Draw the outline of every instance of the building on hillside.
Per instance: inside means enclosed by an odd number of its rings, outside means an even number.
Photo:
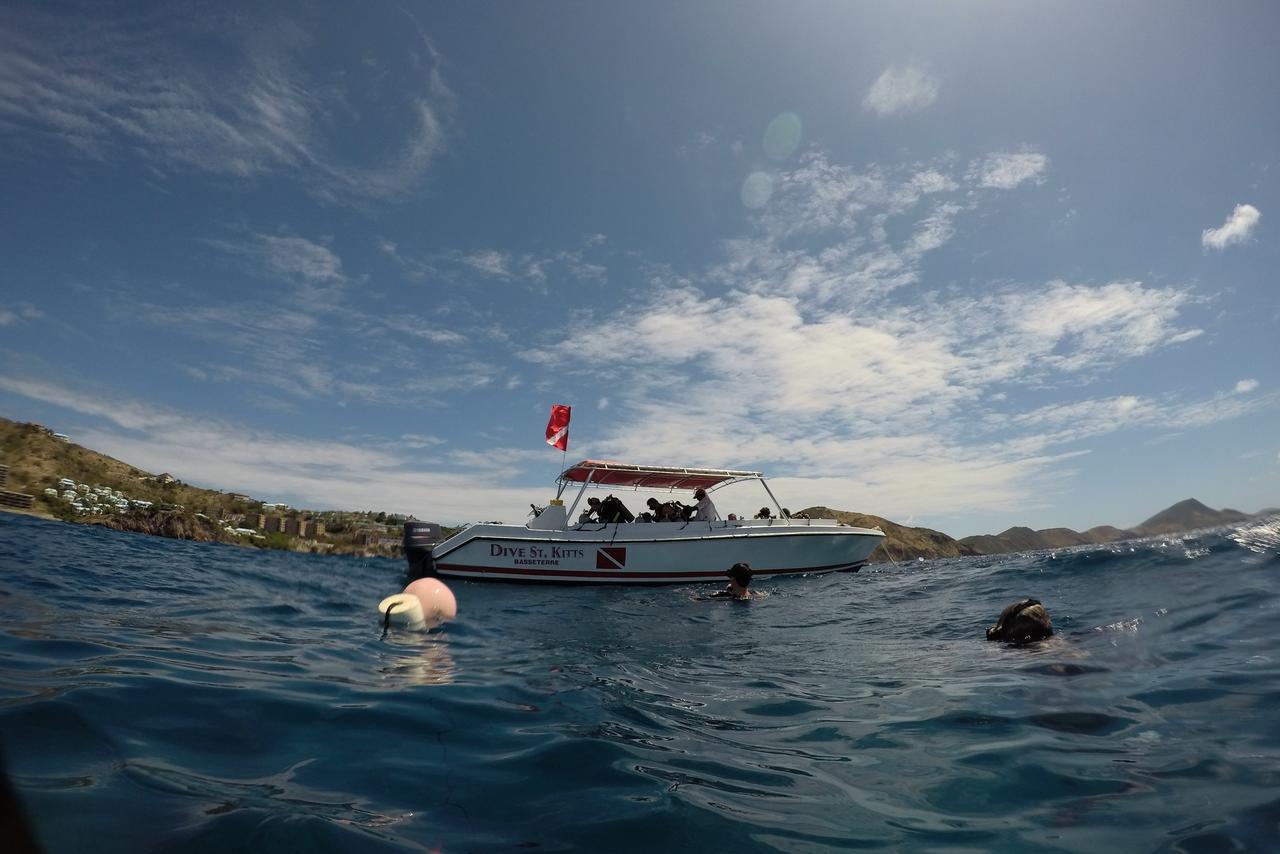
[[[301,520],[297,518],[291,518],[284,521],[284,533],[293,536],[299,536],[303,535],[305,528],[305,523]]]
[[[7,465],[0,465],[0,486],[6,485],[8,480],[8,475],[9,469]]]
[[[170,474],[166,472],[155,477],[154,480],[158,483],[165,485],[176,482],[177,479]]]
[[[252,501],[251,497],[245,494],[235,492],[226,493],[228,497],[234,500],[247,501]]]
[[[306,537],[314,539],[325,535],[325,523],[317,521],[308,521],[305,525],[304,533]]]
[[[264,514],[258,513],[249,513],[245,515],[243,525],[247,528],[252,528],[259,531],[265,527],[267,518]]]

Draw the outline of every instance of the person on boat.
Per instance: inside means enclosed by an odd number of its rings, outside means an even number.
[[[656,522],[675,522],[683,520],[676,503],[671,501],[663,502],[659,502],[654,498],[647,499],[647,505],[650,509]]]
[[[579,524],[604,521],[601,515],[602,509],[600,499],[593,497],[587,498],[588,508],[581,514],[578,520]]]
[[[1026,599],[1006,607],[1001,613],[995,626],[986,629],[986,636],[988,640],[1020,645],[1038,642],[1051,637],[1053,633],[1051,618],[1042,604],[1037,599]]]
[[[760,509],[754,518],[762,520],[770,520],[774,518],[771,513],[771,512],[767,506],[760,508]]]
[[[713,503],[709,497],[705,489],[698,487],[694,493],[694,497],[697,501],[694,521],[706,521],[708,522],[719,521],[721,518]]]
[[[754,594],[749,588],[753,573],[751,567],[745,561],[733,565],[726,573],[730,580],[728,584],[724,590],[711,594],[712,598],[726,598],[744,600],[752,598]]]
[[[623,503],[613,495],[610,495],[600,503],[600,509],[599,516],[602,521],[610,523],[629,523],[634,521],[635,517]]]

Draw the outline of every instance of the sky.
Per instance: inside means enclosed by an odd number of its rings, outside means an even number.
[[[542,441],[551,404],[573,406],[568,458],[765,471],[782,504],[855,510],[960,536],[1028,527],[1133,525],[1184,497],[1251,512],[1280,505],[1280,86],[1280,7],[1273,3],[752,3],[734,2],[401,4],[8,2],[0,12],[0,416],[40,423],[147,471],[301,507],[388,510],[437,521],[518,520],[551,497],[563,456]],[[726,492],[721,511],[754,512],[762,496]]]

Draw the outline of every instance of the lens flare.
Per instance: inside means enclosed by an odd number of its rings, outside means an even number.
[[[802,136],[802,122],[796,114],[788,112],[780,114],[771,120],[765,132],[763,140],[763,148],[767,156],[774,160],[783,160],[790,156],[798,147]]]
[[[764,206],[769,200],[772,194],[773,186],[773,181],[770,175],[762,171],[756,171],[747,176],[741,188],[741,197],[743,205],[751,209],[758,209]]]

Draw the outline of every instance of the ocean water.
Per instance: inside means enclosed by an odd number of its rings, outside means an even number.
[[[0,513],[0,739],[11,778],[47,851],[823,851],[1280,851],[1280,523],[1070,551],[876,566],[857,574],[788,579],[760,585],[769,595],[749,603],[699,600],[706,587],[543,587],[454,583],[460,618],[432,633],[382,633],[375,604],[403,586],[401,562],[309,556],[151,538]],[[1041,598],[1053,616],[1059,640],[1023,650],[987,643],[982,634],[1004,605],[1025,596]]]

